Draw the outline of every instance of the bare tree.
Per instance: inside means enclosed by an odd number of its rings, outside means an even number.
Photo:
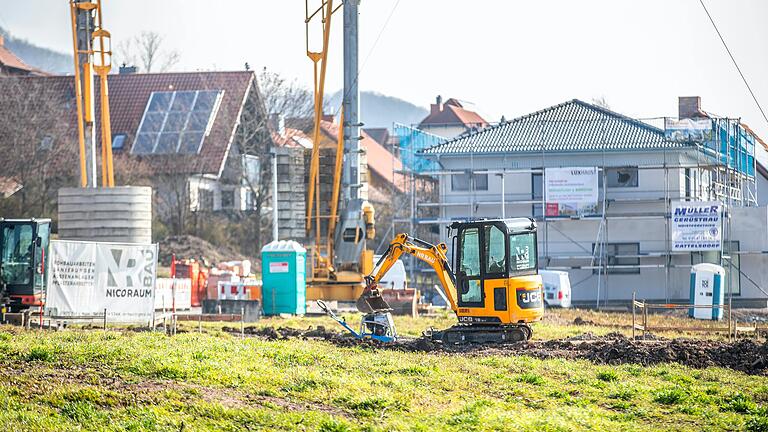
[[[276,73],[267,71],[266,67],[257,77],[258,87],[250,92],[240,118],[240,123],[236,135],[236,145],[240,155],[251,155],[259,158],[259,168],[256,176],[248,175],[253,173],[243,168],[241,183],[247,187],[252,198],[251,220],[253,224],[254,243],[255,251],[259,250],[269,236],[272,221],[270,211],[272,199],[271,181],[272,175],[271,150],[282,137],[275,126],[270,124],[270,114],[290,118],[312,120],[314,101],[311,91],[301,86],[295,81],[290,81]]]
[[[4,156],[0,159],[0,176],[8,178],[22,185],[21,189],[11,198],[3,202],[4,209],[10,214],[18,216],[55,217],[56,192],[59,186],[68,184],[72,185],[77,172],[76,147],[69,132],[68,115],[69,111],[62,95],[64,92],[39,80],[19,78],[5,78],[0,80],[0,129],[0,147]]]
[[[139,66],[143,72],[149,73],[156,70],[162,72],[166,72],[175,66],[178,62],[180,58],[179,52],[175,50],[163,50],[164,37],[156,32],[148,31],[144,31],[132,38],[122,41],[116,45],[115,56],[119,63]]]

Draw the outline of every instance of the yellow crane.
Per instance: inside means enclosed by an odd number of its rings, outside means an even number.
[[[329,215],[321,215],[320,182],[320,151],[325,85],[332,16],[345,5],[342,1],[334,7],[334,0],[323,0],[317,8],[310,8],[310,0],[305,0],[306,54],[313,63],[314,91],[314,121],[312,137],[313,143],[309,172],[306,217],[306,230],[308,238],[313,243],[310,248],[310,276],[308,281],[307,300],[316,300],[322,298],[330,300],[353,301],[362,293],[364,275],[371,270],[373,262],[373,251],[365,247],[366,240],[372,240],[375,235],[373,207],[366,201],[345,202],[345,217],[342,221],[339,205],[344,157],[345,113],[341,109],[335,157]],[[340,240],[344,246],[351,245],[361,253],[352,253],[352,262],[337,263],[337,244]],[[313,25],[320,25],[322,42],[318,50],[310,50],[310,35]],[[327,219],[327,231],[323,234],[321,222]],[[359,203],[360,209],[354,208]],[[340,220],[346,224],[339,225]]]
[[[95,116],[94,73],[99,76],[100,96],[101,165],[101,187],[114,187],[114,175],[112,151],[112,141],[109,106],[108,83],[108,75],[111,69],[111,33],[104,28],[101,0],[70,0],[71,27],[73,39],[75,87],[78,129],[78,137],[80,161],[80,187],[96,187],[96,163],[94,130],[95,126]]]

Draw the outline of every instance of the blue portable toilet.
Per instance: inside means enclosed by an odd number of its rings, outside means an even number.
[[[693,305],[701,307],[697,308],[689,308],[689,317],[696,319],[709,320],[721,320],[723,316],[723,311],[725,287],[725,272],[724,268],[718,265],[709,263],[702,263],[692,266],[690,284],[690,300]]]
[[[306,314],[306,249],[295,241],[274,241],[262,247],[262,281],[263,311],[265,315],[292,314]]]

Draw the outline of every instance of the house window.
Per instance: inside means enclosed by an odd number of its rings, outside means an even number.
[[[542,173],[533,173],[531,179],[531,199],[535,201],[542,201],[543,195],[543,177]],[[541,203],[532,204],[532,216],[535,218],[543,216],[542,205]]]
[[[455,174],[451,175],[451,191],[470,191],[470,178],[473,182],[475,191],[488,191],[488,174],[475,174],[471,176],[467,173],[462,174]]]
[[[126,134],[118,134],[113,137],[112,142],[112,149],[115,150],[122,150],[124,147],[126,136]]]
[[[242,155],[243,174],[244,180],[242,185],[254,188],[258,186],[261,172],[260,171],[260,161],[259,157],[251,155]]]
[[[233,209],[235,206],[235,190],[221,190],[221,209]]]
[[[474,180],[474,190],[483,191],[487,191],[488,189],[488,174],[474,174],[473,178]]]
[[[639,243],[606,243],[604,252],[607,260],[607,274],[640,274],[640,269],[639,267],[640,261],[639,255],[640,249]],[[600,250],[600,244],[593,244],[593,254],[599,258]],[[593,274],[598,274],[602,272],[602,269],[593,269]],[[619,268],[611,268],[616,266],[623,266]]]
[[[621,168],[606,168],[605,173],[607,181],[607,186],[610,188],[634,188],[638,187],[638,171],[637,167],[625,167]]]
[[[199,188],[198,191],[198,210],[204,211],[208,210],[213,210],[214,204],[214,198],[213,191],[207,189]]]
[[[41,139],[40,146],[39,145],[40,150],[48,150],[52,149],[54,140],[53,136],[47,135]]]

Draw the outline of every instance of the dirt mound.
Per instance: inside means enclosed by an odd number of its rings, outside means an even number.
[[[347,339],[346,334],[339,333],[326,330],[324,326],[310,327],[304,330],[286,327],[280,327],[276,328],[272,327],[247,326],[242,329],[245,335],[261,337],[270,340],[276,340],[280,339],[284,340],[294,338],[301,338],[305,339],[310,338],[326,339],[326,340],[343,338]],[[241,329],[237,328],[224,326],[222,330],[226,332],[239,334]]]
[[[768,342],[762,343],[744,339],[732,343],[719,341],[684,339],[667,339],[649,335],[644,339],[633,340],[616,331],[600,337],[590,332],[568,338],[545,341],[531,341],[507,344],[475,345],[447,345],[425,337],[415,338],[401,338],[395,343],[382,343],[372,340],[357,340],[347,333],[330,331],[321,326],[304,330],[288,328],[253,327],[243,329],[246,334],[271,340],[297,338],[326,340],[340,347],[351,347],[375,350],[382,349],[408,352],[441,353],[452,355],[526,355],[542,359],[559,358],[588,360],[595,363],[614,365],[631,363],[645,366],[673,362],[695,368],[704,368],[712,366],[724,367],[756,375],[768,375]],[[239,329],[225,328],[224,330],[239,334]]]
[[[596,323],[590,320],[584,320],[581,316],[577,317],[573,320],[573,325],[596,325]]]
[[[159,242],[159,261],[161,265],[166,266],[170,265],[172,253],[181,259],[186,258],[194,259],[211,264],[215,264],[226,261],[235,260],[241,260],[246,258],[230,247],[224,246],[216,246],[200,238],[189,235],[181,235],[177,236],[170,236]]]

